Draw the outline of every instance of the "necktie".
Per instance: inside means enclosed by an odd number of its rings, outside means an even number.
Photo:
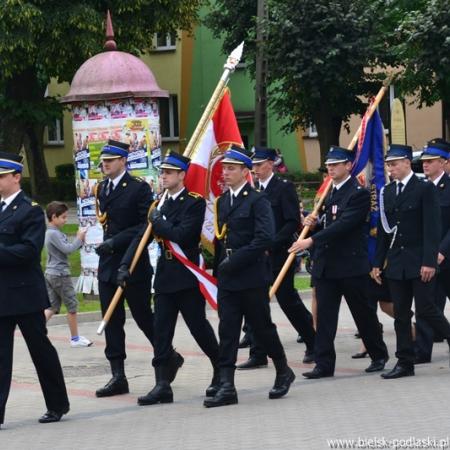
[[[397,185],[397,196],[399,196],[402,192],[404,186],[403,183],[399,182]]]
[[[236,197],[234,194],[231,194],[230,197],[230,205],[233,206],[233,202]]]
[[[1,201],[0,204],[0,213],[4,211],[3,210],[6,204],[4,201]]]
[[[333,189],[331,193],[330,198],[331,199],[334,197],[337,192],[337,188],[335,187],[333,187]]]
[[[110,179],[107,185],[106,192],[106,196],[109,196],[112,191],[113,191],[113,181],[111,180]]]
[[[264,191],[264,186],[265,185],[261,184],[259,186],[260,191]]]

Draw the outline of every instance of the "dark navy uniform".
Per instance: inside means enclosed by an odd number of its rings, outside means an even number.
[[[266,196],[252,188],[249,183],[245,183],[238,191],[231,193],[231,188],[218,198],[216,205],[215,224],[215,255],[214,270],[218,283],[218,299],[220,347],[219,351],[220,387],[214,398],[205,400],[204,407],[214,407],[237,403],[237,394],[234,384],[234,374],[243,316],[245,318],[258,342],[272,359],[276,369],[276,377],[274,385],[269,394],[269,398],[279,398],[287,394],[295,376],[287,364],[286,356],[270,312],[269,286],[272,279],[272,271],[269,251],[272,246],[275,233],[273,213],[269,202]],[[223,164],[234,165],[244,165],[241,175],[246,176],[246,169],[252,169],[251,151],[233,145],[224,155]]]
[[[200,266],[200,241],[206,206],[205,200],[198,194],[189,191],[184,187],[172,196],[168,194],[160,209],[152,208],[149,217],[152,224],[152,231],[159,243],[160,250],[154,282],[155,322],[155,333],[153,365],[155,369],[157,385],[146,395],[138,399],[139,405],[148,405],[158,403],[167,403],[173,401],[173,395],[170,384],[173,380],[170,374],[174,352],[172,344],[179,311],[181,313],[192,335],[202,350],[209,358],[218,378],[217,366],[219,347],[214,331],[206,317],[205,308],[205,300],[199,288],[199,281],[183,263],[179,261],[168,246],[170,242],[178,245],[189,260],[196,265]],[[170,152],[165,157],[160,168],[179,172],[186,171],[189,165],[189,158]],[[122,264],[129,266],[134,250],[140,240],[138,236],[123,259]]]
[[[439,252],[445,256],[443,262],[439,265],[436,282],[436,291],[435,302],[440,310],[444,311],[446,300],[450,295],[450,262],[448,258],[450,254],[450,177],[444,172],[443,176],[436,185],[438,193],[441,212],[441,241],[439,245]],[[424,320],[419,317],[416,321],[416,339],[415,343],[417,360],[422,361],[431,361],[433,342],[434,338],[441,340],[443,336],[434,336],[433,330]]]
[[[107,187],[108,179],[101,182],[98,189],[97,199],[101,213],[106,214],[106,220],[103,224],[104,232],[104,241],[111,243],[112,249],[110,253],[101,253],[98,270],[99,290],[102,312],[105,313],[117,289],[116,276],[122,259],[130,244],[146,222],[148,210],[152,201],[151,191],[149,185],[131,176],[126,172],[123,176],[114,190],[107,196]],[[124,295],[113,314],[105,330],[106,342],[105,354],[108,360],[122,360],[126,359],[124,326],[125,320],[124,298],[126,298],[133,317],[150,342],[153,343],[153,315],[150,304],[151,298],[151,280],[152,270],[149,260],[148,252],[144,251],[124,291]]]
[[[237,355],[241,323],[244,315],[258,341],[272,359],[279,359],[285,356],[276,328],[271,319],[268,292],[272,277],[272,270],[269,252],[274,234],[273,215],[268,201],[264,194],[258,193],[247,183],[230,207],[230,195],[229,190],[219,198],[217,206],[219,229],[226,224],[227,230],[223,239],[216,241],[216,271],[218,278],[218,289],[220,351],[219,366],[234,368]],[[220,269],[219,265],[228,255],[229,261],[226,268]]]
[[[345,298],[367,350],[373,361],[387,360],[387,348],[383,341],[376,313],[369,305],[367,293],[370,268],[368,254],[368,231],[367,220],[370,209],[370,194],[366,189],[362,188],[354,177],[350,177],[341,187],[328,195],[323,205],[323,229],[312,235],[314,246],[314,255],[312,274],[315,283],[317,302],[317,330],[314,353],[317,370],[327,377],[334,374],[336,357],[334,341],[336,335],[341,297]]]
[[[394,303],[395,327],[397,338],[397,349],[398,367],[402,370],[400,376],[413,375],[414,353],[411,330],[412,302],[414,296],[416,317],[425,320],[433,330],[446,338],[450,337],[450,325],[433,301],[436,277],[428,282],[421,281],[421,266],[437,267],[437,257],[441,232],[441,223],[438,193],[433,183],[420,180],[413,174],[401,193],[397,195],[397,182],[392,182],[386,186],[383,195],[385,215],[390,228],[397,227],[396,233],[388,233],[380,220],[377,237],[377,248],[374,267],[385,268],[384,271]]]
[[[52,421],[59,420],[61,415],[69,410],[69,403],[60,362],[57,353],[48,338],[44,310],[50,306],[44,278],[40,264],[40,257],[44,242],[46,228],[44,214],[41,208],[20,192],[10,204],[0,214],[0,380],[0,424],[4,422],[5,407],[9,393],[12,374],[14,330],[18,326],[28,347],[32,360],[37,372],[48,410],[56,413],[59,417]]]
[[[214,368],[217,364],[218,356],[218,343],[213,330],[206,318],[205,309],[205,300],[199,289],[199,283],[196,277],[160,241],[161,255],[158,261],[154,283],[155,295],[155,353],[153,365],[157,366],[166,362],[170,357],[172,350],[172,341],[175,329],[178,313],[181,313],[192,335],[202,350],[210,359]],[[153,232],[159,238],[177,243],[186,255],[194,264],[199,265],[200,248],[199,244],[206,206],[205,200],[199,195],[185,189],[173,200],[169,199],[163,204],[161,212],[166,217],[153,222]]]
[[[299,200],[293,183],[273,175],[263,192],[270,201],[275,222],[275,237],[271,252],[273,280],[277,277],[288,256],[288,250],[294,240],[294,234],[298,231],[300,224]],[[311,314],[303,303],[294,285],[295,265],[292,264],[283,279],[276,294],[277,300],[281,308],[299,335],[303,337],[308,353],[313,354],[315,333]],[[260,346],[252,345],[250,349],[250,356],[259,360],[267,358]]]

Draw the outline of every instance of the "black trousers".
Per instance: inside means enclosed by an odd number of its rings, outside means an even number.
[[[125,288],[124,293],[109,321],[105,329],[105,336],[106,340],[105,355],[108,360],[122,360],[126,359],[124,326],[126,318],[124,304],[125,297],[135,322],[153,346],[153,314],[150,303],[151,295],[151,282],[150,277],[146,281],[129,285]],[[102,313],[104,315],[116,291],[117,287],[114,283],[99,282],[99,291]]]
[[[312,315],[306,307],[294,286],[295,266],[292,264],[285,276],[276,294],[277,300],[280,307],[298,334],[302,336],[305,342],[308,351],[314,351],[315,331],[313,325],[313,320]],[[248,332],[251,340],[250,357],[258,359],[266,359],[266,353],[261,344],[258,343],[248,323],[246,332]],[[273,272],[273,279],[275,280],[280,270]]]
[[[162,365],[171,357],[173,350],[172,344],[179,311],[195,340],[204,353],[209,357],[214,367],[217,363],[219,354],[219,345],[213,329],[206,317],[205,308],[205,301],[201,293],[198,288],[194,288],[173,293],[157,293],[155,296],[155,319],[154,324],[155,330],[153,366],[158,366]]]
[[[285,358],[285,353],[277,332],[275,324],[272,322],[269,301],[269,287],[249,289],[239,291],[229,291],[219,287],[218,293],[219,331],[220,344],[219,349],[219,367],[226,368],[234,368],[236,363],[241,326],[243,317],[244,317],[254,333],[256,338],[261,344],[268,355],[275,360]]]
[[[12,376],[14,332],[17,325],[20,329],[33,361],[43,393],[47,410],[62,411],[70,407],[61,366],[57,352],[48,338],[44,313],[40,312],[16,316],[0,317],[0,424],[4,423],[5,407],[9,394]]]
[[[388,354],[386,345],[383,340],[376,312],[369,304],[367,292],[369,277],[365,275],[338,279],[316,278],[315,282],[317,303],[317,330],[314,351],[316,366],[328,373],[334,373],[336,358],[334,343],[337,330],[340,305],[342,296],[344,296],[362,339],[372,360],[387,358]]]
[[[434,339],[439,339],[443,340],[444,336],[437,335],[424,319],[417,317],[416,320],[416,331],[415,350],[416,356],[426,359],[431,359]],[[447,297],[450,298],[450,270],[448,269],[440,272],[437,277],[435,288],[436,288],[434,300],[440,311],[444,312]]]
[[[416,317],[426,322],[435,333],[445,338],[450,338],[450,325],[443,313],[438,307],[435,302],[435,289],[436,277],[427,283],[422,282],[420,278],[405,280],[388,280],[394,304],[395,329],[397,338],[397,350],[396,354],[399,364],[410,368],[414,363],[415,354],[411,330],[411,318],[413,314],[411,310],[413,298],[415,302]]]

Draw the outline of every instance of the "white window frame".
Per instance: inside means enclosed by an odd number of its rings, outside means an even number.
[[[175,118],[174,111],[175,108],[174,103],[174,98],[178,99],[176,94],[171,94],[168,99],[169,119],[169,136],[161,136],[162,140],[162,142],[172,142],[179,141],[179,136],[175,136],[175,123],[174,116]]]
[[[314,123],[310,123],[310,125],[307,129],[307,136],[310,138],[317,138],[318,136],[318,134],[316,126]]]
[[[56,140],[51,140],[49,136],[49,129],[47,125],[46,129],[47,143],[49,145],[59,146],[60,145],[64,145],[64,135],[63,131],[62,122],[63,119],[55,119],[55,123],[54,124],[56,132]]]
[[[156,33],[154,34],[153,43],[154,43],[153,48],[154,46],[153,51],[161,52],[168,51],[172,51],[176,50],[176,46],[177,36],[176,34],[166,33],[165,38],[166,45],[160,46],[162,45],[158,45],[158,38],[161,33]],[[172,37],[174,37],[174,43],[172,43]]]

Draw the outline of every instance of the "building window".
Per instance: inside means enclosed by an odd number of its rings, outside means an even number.
[[[173,141],[178,140],[179,136],[178,109],[177,95],[170,95],[169,98],[159,98],[160,116],[160,123],[162,140],[167,142],[168,141]]]
[[[63,145],[64,143],[64,137],[63,120],[61,119],[55,119],[55,120],[51,125],[47,126],[47,144],[50,145]]]
[[[310,138],[317,138],[318,136],[318,134],[316,126],[314,123],[311,123],[309,127],[308,127],[306,131],[306,135]]]
[[[161,33],[155,33],[154,38],[154,50],[157,51],[171,51],[176,50],[176,33],[167,33],[169,34]]]

